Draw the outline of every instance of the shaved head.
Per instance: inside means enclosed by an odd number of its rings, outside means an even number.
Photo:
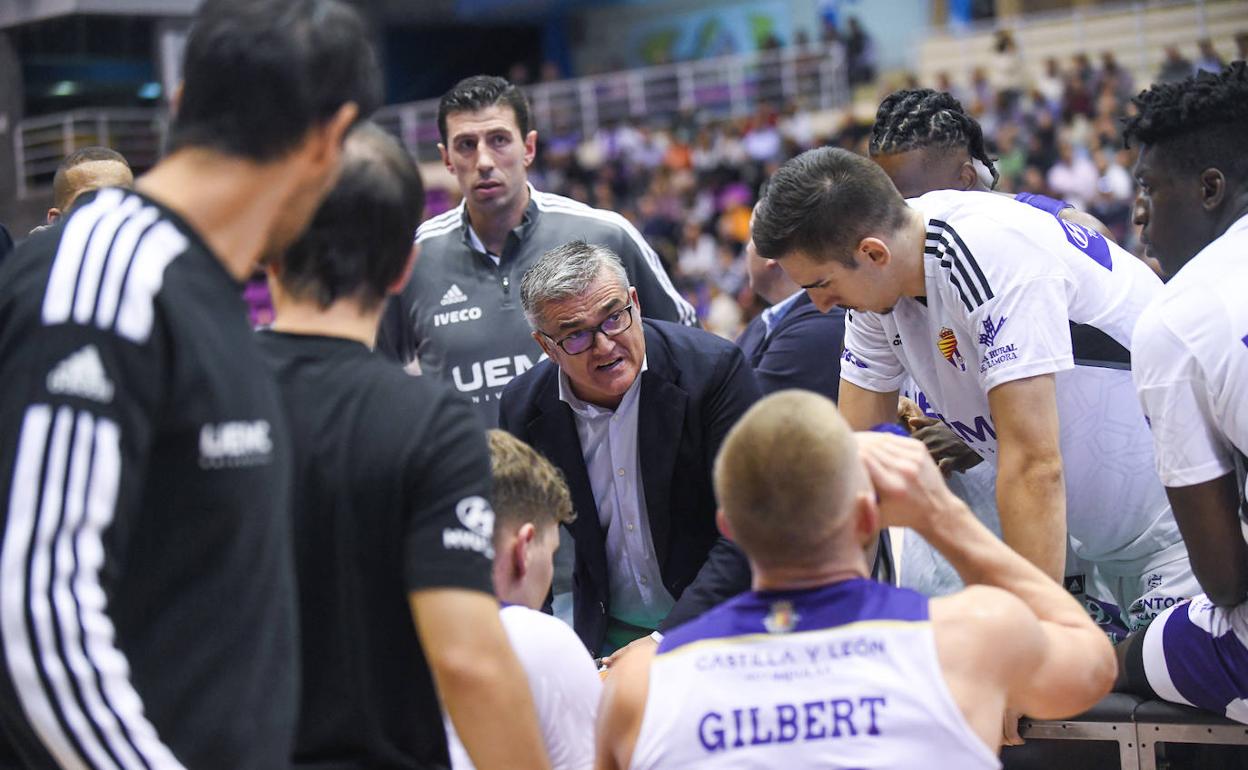
[[[717,499],[737,542],[755,564],[766,567],[809,566],[824,562],[839,551],[853,524],[849,515],[858,494],[870,488],[851,429],[829,399],[809,391],[787,390],[770,395],[754,405],[728,434],[715,463],[714,480]]]
[[[91,146],[79,149],[65,158],[57,168],[53,181],[53,208],[48,211],[48,224],[52,223],[70,209],[78,197],[87,192],[106,187],[132,187],[134,179],[131,168],[121,154],[108,148]]]

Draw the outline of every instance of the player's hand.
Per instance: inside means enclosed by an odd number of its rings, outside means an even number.
[[[622,657],[632,651],[644,647],[657,648],[658,644],[650,634],[637,639],[620,649],[602,659],[603,666],[609,669]]]
[[[917,403],[910,399],[903,396],[899,400],[897,416],[899,424],[906,428],[908,431],[913,432],[910,427],[910,421],[917,418],[921,418],[925,417],[924,413]]]
[[[964,508],[948,489],[939,470],[922,443],[916,440],[883,433],[862,432],[855,434],[861,459],[874,488],[883,526],[901,526],[913,528],[921,533],[939,525],[937,519],[952,512],[957,512]]]
[[[983,459],[943,423],[936,419],[921,415],[907,419],[906,425],[912,436],[924,444],[944,476],[948,477],[955,472],[962,472],[981,463]]]
[[[1007,707],[1003,718],[1002,745],[1015,746],[1022,745],[1026,742],[1021,736],[1019,732],[1019,728],[1021,713]]]

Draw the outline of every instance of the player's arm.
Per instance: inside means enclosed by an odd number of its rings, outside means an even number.
[[[997,502],[1004,542],[1058,583],[1064,574],[1066,541],[1066,501],[1054,375],[1046,374],[1005,382],[988,392],[989,405],[998,440]]]
[[[883,423],[891,423],[896,421],[900,393],[896,390],[889,392],[878,392],[861,387],[845,379],[841,379],[838,398],[838,409],[853,430],[865,430]]]
[[[654,655],[654,648],[640,648],[632,654],[621,657],[606,680],[599,711],[596,733],[595,770],[625,770],[630,766],[643,718],[648,695],[649,671]]]
[[[1203,590],[1214,604],[1224,607],[1231,607],[1242,603],[1248,595],[1248,544],[1243,537],[1238,513],[1239,489],[1235,473],[1231,472],[1209,481],[1188,486],[1165,488],[1176,520],[1187,547],[1193,572]]]
[[[857,435],[860,451],[877,496],[883,525],[911,527],[930,542],[955,568],[966,584],[994,587],[1016,596],[1030,613],[1020,617],[1009,601],[986,594],[985,611],[1003,616],[1011,633],[992,637],[997,643],[984,646],[978,654],[992,656],[989,662],[1006,666],[1003,680],[1009,706],[1038,718],[1059,718],[1085,710],[1111,689],[1117,666],[1108,640],[1064,587],[1001,542],[949,491],[923,445],[915,440],[873,433]],[[963,600],[970,621],[978,622],[976,606]],[[1036,626],[1021,621],[1034,616]]]
[[[500,619],[497,601],[486,593],[462,589],[430,589],[410,592],[409,601],[420,641],[443,705],[476,768],[549,768],[541,736],[527,677],[509,642]]]
[[[896,422],[899,403],[899,388],[906,374],[878,315],[852,311],[846,311],[844,344],[840,365],[840,382],[837,403],[840,412],[853,430],[865,430],[883,423]]]

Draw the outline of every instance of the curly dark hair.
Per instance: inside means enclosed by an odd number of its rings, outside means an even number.
[[[1219,73],[1203,71],[1182,81],[1156,84],[1132,99],[1138,113],[1124,119],[1124,141],[1129,146],[1132,141],[1145,145],[1165,144],[1174,164],[1197,171],[1212,165],[1240,179],[1248,178],[1248,62],[1234,61]]]
[[[948,93],[928,88],[898,90],[886,97],[879,106],[872,132],[869,148],[870,155],[890,154],[925,148],[952,149],[966,149],[971,157],[983,163],[992,175],[992,187],[996,186],[999,174],[986,148],[982,129],[976,120],[966,113],[960,102]]]

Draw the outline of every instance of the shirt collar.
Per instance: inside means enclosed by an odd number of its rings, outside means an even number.
[[[762,311],[763,322],[765,326],[767,335],[770,335],[776,325],[780,323],[783,319],[797,303],[805,292],[805,290],[800,290],[778,303]]]
[[[531,183],[526,183],[529,194],[529,200],[519,225],[510,232],[518,241],[523,241],[538,219],[540,212],[536,202],[537,192]],[[460,202],[462,229],[462,239],[465,245],[474,251],[481,254],[489,254],[478,235],[473,228],[470,221],[466,200]],[[499,258],[503,255],[492,255]]]
[[[573,392],[571,384],[565,372],[560,367],[558,375],[559,398],[568,405],[577,416],[587,420],[607,414],[627,412],[637,399],[643,373],[648,369],[647,357],[643,355],[643,360],[638,375],[624,395],[619,406],[615,409],[604,408],[584,401]]]

